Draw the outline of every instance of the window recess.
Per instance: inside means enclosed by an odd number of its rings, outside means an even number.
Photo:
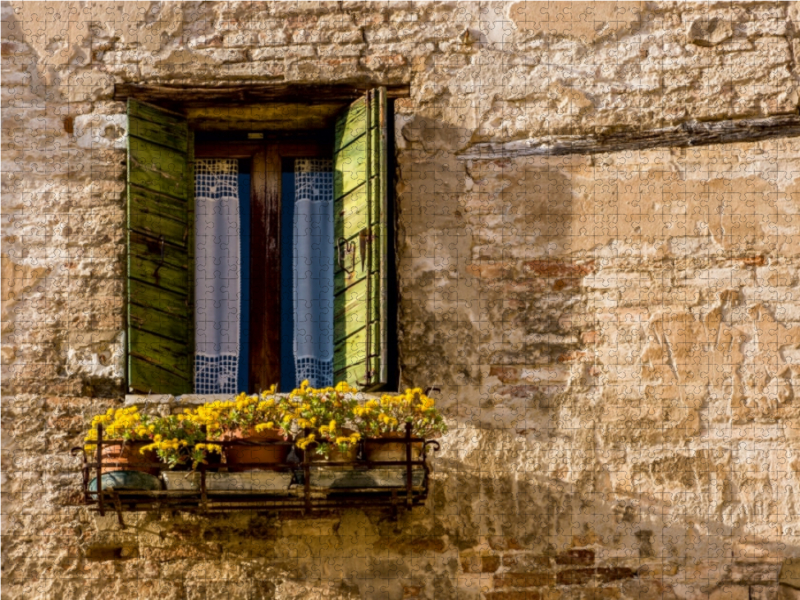
[[[129,99],[128,224],[128,379],[130,392],[181,394],[198,392],[198,350],[214,338],[222,366],[202,381],[204,386],[217,374],[225,379],[229,390],[256,392],[278,383],[280,391],[292,385],[286,373],[298,372],[298,345],[297,316],[297,270],[286,230],[288,213],[308,219],[318,208],[298,210],[298,196],[290,208],[284,188],[291,183],[297,192],[298,172],[319,173],[321,161],[330,161],[332,191],[328,191],[332,225],[326,235],[313,241],[326,246],[308,275],[332,278],[331,334],[333,383],[344,381],[369,391],[390,385],[395,371],[388,361],[394,336],[388,252],[391,244],[388,186],[388,107],[385,91],[378,89],[366,94],[341,110],[330,129],[313,131],[209,132],[192,132],[185,115]],[[238,254],[206,255],[201,239],[210,221],[237,231]],[[216,170],[208,180],[229,188],[226,206],[239,214],[208,214],[209,190],[201,190],[204,172]],[[223,300],[237,299],[239,307],[220,316],[219,304],[200,287],[206,278],[211,286],[226,287]],[[239,343],[239,352],[222,352],[225,343],[232,347]],[[325,177],[314,176],[310,188],[318,187]],[[225,242],[224,236],[211,236],[215,243]],[[292,295],[286,288],[293,272]],[[333,273],[324,273],[327,260]],[[212,393],[213,385],[201,391]]]

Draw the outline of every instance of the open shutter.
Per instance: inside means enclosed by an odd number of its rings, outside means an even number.
[[[337,118],[334,151],[334,219],[336,264],[334,271],[334,382],[343,381],[369,390],[387,384],[387,204],[388,184],[387,161],[387,105],[385,88],[377,88],[352,104]]]
[[[128,103],[128,291],[128,381],[130,393],[191,393],[193,376],[193,329],[192,312],[193,276],[193,215],[192,140],[186,119],[181,115],[130,99]]]

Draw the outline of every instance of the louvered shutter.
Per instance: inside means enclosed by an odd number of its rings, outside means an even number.
[[[385,87],[371,91],[348,107],[337,119],[334,150],[334,215],[336,262],[334,272],[334,379],[336,383],[343,381],[367,389],[377,388],[387,383],[387,204],[388,184],[387,161],[387,105]]]
[[[130,393],[191,393],[193,376],[193,329],[192,312],[193,277],[193,144],[187,122],[184,116],[130,99],[128,103],[128,296],[128,381]]]

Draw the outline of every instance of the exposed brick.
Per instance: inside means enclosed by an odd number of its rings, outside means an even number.
[[[524,548],[516,538],[505,536],[489,536],[488,541],[490,548],[497,551],[512,550],[523,550]],[[529,386],[533,388],[538,386]]]
[[[557,575],[557,583],[560,585],[582,585],[591,581],[595,574],[595,569],[586,568],[584,569],[571,569],[559,572]]]
[[[422,586],[412,585],[403,585],[403,600],[414,600],[422,597],[423,590]]]
[[[587,345],[596,344],[599,339],[599,334],[595,329],[590,331],[586,331],[582,332],[580,337],[582,343]]]
[[[463,571],[466,573],[491,573],[496,571],[500,566],[501,558],[496,555],[484,555],[482,556],[470,556],[462,557],[461,563]]]
[[[556,558],[556,564],[561,565],[593,565],[595,560],[595,552],[591,549],[571,549],[557,555]]]
[[[743,265],[748,266],[756,266],[758,267],[766,265],[766,258],[762,255],[753,256],[743,257],[738,259]]]
[[[485,279],[497,279],[505,277],[509,277],[512,275],[513,263],[504,263],[500,262],[492,263],[473,263],[466,266],[467,273]]]
[[[620,590],[615,587],[591,587],[586,589],[582,590],[582,600],[614,600],[620,597]]]
[[[494,576],[494,584],[496,588],[507,587],[537,587],[555,585],[556,579],[553,573],[543,572],[538,572],[516,573],[511,572],[497,575]]]
[[[486,600],[542,600],[542,593],[538,590],[510,590],[508,591],[496,591],[490,592],[485,595]]]
[[[527,570],[539,568],[550,568],[552,561],[551,557],[529,553],[508,553],[503,555],[503,566],[508,568],[512,571],[519,570]]]
[[[575,351],[563,354],[558,356],[558,363],[571,362],[587,357],[587,353],[584,351]]]
[[[611,567],[607,568],[598,568],[596,571],[598,577],[601,582],[605,582],[633,578],[637,576],[635,570],[625,567]]]
[[[576,264],[564,261],[554,260],[532,260],[524,263],[523,267],[527,270],[531,271],[537,275],[545,277],[582,277],[594,271],[594,262],[592,261],[582,264]]]
[[[444,552],[446,548],[445,542],[439,538],[420,538],[409,540],[397,540],[392,543],[392,549],[402,554],[421,553],[433,552],[438,553]],[[381,540],[374,545],[375,550],[379,551],[385,547],[385,542]]]
[[[503,383],[512,383],[519,380],[521,371],[520,367],[510,366],[494,365],[491,366],[489,375],[496,377]]]

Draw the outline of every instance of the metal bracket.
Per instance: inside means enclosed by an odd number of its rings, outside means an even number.
[[[163,265],[165,261],[165,243],[164,236],[163,234],[159,236],[159,248],[161,256],[160,257],[160,261],[153,272],[153,276],[157,278],[158,276],[158,272]]]
[[[347,242],[344,237],[340,237],[337,243],[338,248],[337,255],[337,261],[340,268],[346,273],[351,274],[355,272],[355,253],[356,247],[355,242]],[[346,265],[346,258],[348,254],[352,255],[350,268],[348,269]]]

